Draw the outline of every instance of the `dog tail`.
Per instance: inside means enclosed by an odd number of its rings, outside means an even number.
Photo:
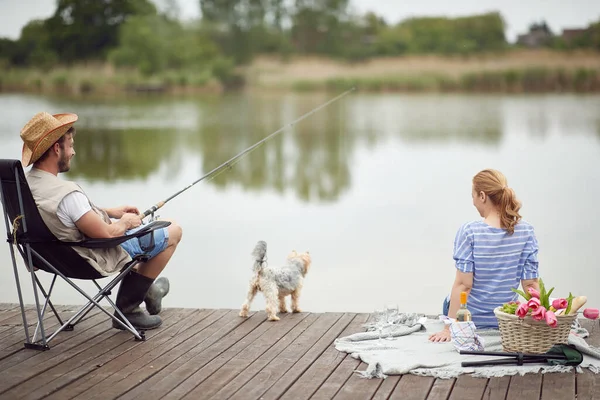
[[[258,274],[263,268],[266,261],[266,255],[267,245],[265,241],[259,241],[256,245],[252,253],[254,260],[253,271]]]

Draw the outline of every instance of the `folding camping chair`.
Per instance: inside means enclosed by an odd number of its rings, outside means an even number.
[[[61,331],[72,331],[75,325],[81,321],[89,311],[96,307],[133,334],[136,340],[145,340],[145,333],[133,327],[110,298],[111,290],[128,274],[135,265],[148,259],[145,255],[137,256],[125,265],[117,275],[103,288],[95,281],[105,277],[82,258],[72,247],[105,248],[114,247],[127,240],[143,236],[157,229],[169,226],[171,222],[163,221],[152,221],[134,234],[108,239],[88,239],[81,242],[61,242],[52,234],[42,219],[29,187],[20,160],[0,160],[0,191],[6,225],[7,236],[12,262],[26,338],[25,347],[40,350],[48,350],[50,341]],[[50,299],[58,275],[89,301],[64,323]],[[34,333],[30,336],[23,300],[18,270],[13,246],[18,249],[30,274],[37,313],[37,321]],[[43,321],[47,306],[51,308],[60,326],[54,332],[49,334],[45,331]],[[72,279],[91,280],[99,291],[93,297],[80,288]],[[53,274],[49,290],[45,290],[36,274],[38,269]],[[118,314],[118,318],[99,304],[102,299],[106,299]],[[143,249],[148,252],[155,244],[152,239],[150,248]],[[44,299],[41,305],[38,287]]]

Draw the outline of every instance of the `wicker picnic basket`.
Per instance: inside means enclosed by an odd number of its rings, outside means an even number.
[[[500,311],[500,306],[493,310],[497,318],[501,335],[502,345],[505,352],[519,352],[537,354],[546,353],[554,344],[563,343],[567,343],[571,326],[577,315],[561,315],[557,316],[558,324],[553,328],[547,325],[545,321],[536,321],[529,315],[522,319],[515,315],[508,314]]]

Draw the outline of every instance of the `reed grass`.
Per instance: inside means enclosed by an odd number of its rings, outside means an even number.
[[[291,85],[292,89],[298,91],[339,91],[354,87],[365,92],[483,92],[506,93],[547,92],[600,92],[600,70],[591,68],[579,68],[570,70],[535,67],[536,68],[514,69],[465,73],[457,77],[448,75],[435,74],[406,75],[368,78],[362,77],[332,78],[320,81],[308,80],[298,80]]]
[[[366,92],[468,92],[518,93],[561,92],[600,92],[600,67],[593,65],[567,68],[562,66],[513,67],[502,69],[484,69],[480,71],[466,70],[459,72],[441,67],[439,73],[430,69],[421,72],[409,71],[400,71],[396,73],[376,74],[357,76],[344,76],[345,70],[328,78],[311,77],[298,79],[292,76],[287,80],[282,80],[268,87],[301,92],[322,91],[338,91],[353,87]],[[148,77],[132,69],[116,69],[103,64],[56,68],[49,71],[35,69],[21,69],[7,68],[0,77],[0,91],[75,94],[130,92],[153,90],[164,92],[199,91],[219,92],[223,90],[223,86],[208,70],[198,71],[170,71]],[[250,85],[260,87],[260,83],[254,83],[249,79]]]

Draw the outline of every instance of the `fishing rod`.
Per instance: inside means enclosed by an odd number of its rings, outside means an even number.
[[[247,154],[276,135],[282,132],[287,128],[291,127],[318,111],[344,97],[351,92],[355,90],[355,88],[351,88],[343,93],[315,108],[293,121],[277,130],[250,147],[244,150],[222,164],[216,167],[212,170],[198,179],[169,197],[168,198],[157,203],[145,211],[140,216],[142,219],[152,214],[162,207],[168,202],[179,195],[198,183],[214,175],[223,170],[227,167],[231,168],[233,166],[233,162]]]

